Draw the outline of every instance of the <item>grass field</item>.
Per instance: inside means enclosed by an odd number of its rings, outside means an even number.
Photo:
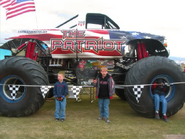
[[[110,119],[111,123],[107,124],[104,120],[96,120],[99,115],[98,100],[97,100],[92,103],[91,104],[88,95],[82,95],[82,102],[77,102],[73,99],[67,99],[66,116],[66,121],[62,122],[60,121],[56,122],[54,116],[55,103],[53,98],[47,100],[43,107],[38,111],[32,115],[27,117],[11,118],[5,117],[0,114],[0,139],[36,139],[34,138],[43,139],[57,139],[61,138],[82,139],[96,138],[109,139],[117,139],[121,138],[134,139],[139,138],[143,139],[148,138],[156,139],[165,138],[185,138],[185,106],[175,115],[169,118],[169,123],[166,123],[162,120],[156,120],[152,118],[146,118],[142,117],[132,110],[126,101],[123,101],[116,96],[111,100],[110,107]]]

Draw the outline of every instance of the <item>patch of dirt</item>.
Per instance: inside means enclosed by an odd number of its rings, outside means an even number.
[[[170,134],[172,135],[166,135],[166,139],[185,139],[185,135],[184,134],[182,135],[176,135]]]
[[[55,100],[52,98],[48,98],[45,100],[50,102]]]

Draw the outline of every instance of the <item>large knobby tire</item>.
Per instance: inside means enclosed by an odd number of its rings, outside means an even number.
[[[125,78],[125,74],[120,74],[122,75],[116,76],[118,75],[112,76],[115,82],[115,84],[120,85],[124,84]],[[125,101],[126,101],[126,98],[124,92],[125,92],[124,89],[118,88],[115,89],[115,94],[120,98]],[[119,68],[118,71],[119,73]]]
[[[36,62],[28,58],[22,57],[11,57],[1,61],[0,66],[0,84],[4,84],[0,86],[0,113],[6,116],[13,117],[27,116],[32,114],[38,110],[40,108],[41,108],[45,101],[43,97],[41,92],[40,87],[32,87],[20,86],[18,90],[14,93],[11,92],[9,88],[8,84],[31,85],[47,85],[49,84],[47,75],[43,68]]]
[[[135,85],[146,84],[150,84],[154,83],[154,81],[158,79],[162,79],[166,81],[165,82],[169,83],[178,82],[183,82],[184,80],[183,73],[181,67],[174,62],[174,61],[169,59],[165,57],[156,56],[152,56],[152,57],[145,58],[138,61],[129,71],[126,76],[125,83],[125,85]],[[125,90],[125,95],[127,99],[128,102],[133,109],[140,114],[146,117],[154,117],[155,113],[153,96],[152,91],[152,87],[150,86],[146,86],[142,89],[142,93],[140,99],[139,97],[139,102],[136,101],[136,95],[134,94],[133,87],[126,87]],[[167,105],[167,116],[170,116],[174,114],[183,107],[185,94],[185,89],[184,84],[180,84],[176,85],[172,85],[167,89],[166,96],[165,95],[168,104]]]
[[[126,101],[126,98],[124,93],[124,89],[115,89],[115,94],[123,100]]]
[[[47,98],[52,98],[54,96],[53,92],[53,88],[52,88],[48,91],[47,96]]]

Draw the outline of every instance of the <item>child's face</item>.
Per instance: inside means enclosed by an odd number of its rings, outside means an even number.
[[[103,69],[100,71],[103,77],[105,77],[107,74],[108,73],[106,69]]]
[[[163,82],[162,82],[158,85],[161,86],[163,85]]]
[[[58,74],[58,79],[59,81],[63,81],[64,77],[63,74]]]

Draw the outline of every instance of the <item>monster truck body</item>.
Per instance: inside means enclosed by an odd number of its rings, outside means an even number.
[[[54,29],[46,29],[24,30],[18,31],[19,35],[15,37],[11,37],[9,41],[2,46],[0,48],[11,50],[13,58],[7,58],[0,63],[5,70],[12,67],[10,65],[15,63],[19,65],[13,65],[17,72],[16,66],[24,67],[24,61],[27,61],[25,57],[29,58],[30,68],[37,70],[37,75],[39,79],[39,72],[43,70],[42,81],[39,82],[32,79],[34,84],[48,84],[48,81],[53,85],[57,80],[56,74],[61,70],[66,70],[66,81],[70,82],[77,85],[92,84],[93,79],[96,77],[101,67],[107,67],[110,73],[114,79],[117,85],[128,85],[152,83],[161,78],[169,84],[176,81],[181,81],[183,77],[179,68],[167,58],[169,54],[166,48],[165,37],[151,34],[132,31],[121,31],[118,25],[111,19],[107,16],[102,14],[88,13],[83,15],[77,15],[58,26]],[[128,88],[124,89],[122,88],[116,90],[116,94],[123,99],[127,98],[128,102],[134,110],[147,117],[152,117],[154,112],[152,89],[150,88],[146,89],[142,94],[147,94],[147,98],[143,95],[143,101],[141,101],[139,105],[134,96],[133,91]],[[0,78],[0,84],[12,83],[19,79],[18,83],[27,84],[31,82],[22,81],[22,75],[10,76],[15,74],[11,71]],[[10,102],[14,103],[6,87],[0,87],[0,95],[3,99],[3,103]],[[166,90],[166,97],[169,101],[175,97],[175,85]],[[29,115],[35,111],[34,110],[26,114],[23,109],[22,113],[18,112],[12,116],[18,116]],[[22,88],[22,95],[17,100],[22,100],[24,95],[29,93],[23,91],[27,88]],[[167,67],[176,68],[178,78],[171,76],[176,73]],[[184,93],[182,99],[175,109],[181,108],[184,100]],[[0,111],[6,115],[11,115],[13,112],[2,111],[5,109],[0,109]],[[145,106],[147,102],[144,99],[150,100],[150,107]],[[184,86],[180,86],[177,90],[184,90]],[[169,110],[168,115],[176,113]],[[37,62],[39,70],[34,67]],[[28,73],[30,71],[28,67],[26,67]],[[8,111],[11,111],[8,105],[7,107]],[[18,106],[17,110],[23,107]],[[2,69],[0,73],[4,73]],[[166,67],[162,67],[166,64],[167,63]],[[37,90],[37,95],[40,93]],[[146,68],[141,71],[145,66]],[[48,80],[44,82],[43,80]]]
[[[129,45],[137,45],[137,40],[145,42],[145,46],[150,55],[157,55],[168,56],[168,53],[166,49],[163,44],[164,44],[165,37],[151,34],[132,31],[121,31],[118,26],[115,22],[105,15],[99,14],[91,14],[89,13],[82,17],[77,15],[71,19],[76,21],[75,25],[68,28],[64,28],[58,29],[46,29],[24,30],[17,31],[19,32],[19,36],[8,38],[13,40],[18,39],[23,42],[25,41],[21,39],[35,39],[41,41],[47,45],[50,49],[50,53],[53,58],[76,58],[76,53],[78,53],[78,58],[100,58],[113,59],[125,57],[132,51],[131,48],[128,52]],[[61,24],[61,28],[65,24]],[[96,29],[91,29],[91,27],[94,28]],[[74,20],[77,18],[79,20]],[[70,24],[68,22],[66,24]]]

